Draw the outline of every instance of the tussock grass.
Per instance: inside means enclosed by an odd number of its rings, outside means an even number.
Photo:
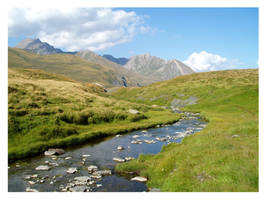
[[[139,89],[119,89],[112,94],[117,98],[135,102],[144,103],[150,105],[154,104],[170,106],[173,99],[185,99],[191,96],[198,97],[197,104],[185,107],[184,110],[198,111],[209,120],[208,126],[200,132],[192,136],[185,138],[181,144],[172,144],[165,146],[159,154],[155,155],[142,155],[136,160],[126,163],[117,165],[116,172],[134,171],[144,176],[148,177],[148,186],[158,188],[162,191],[253,191],[258,191],[258,69],[252,69],[250,70],[232,70],[193,74],[180,77],[171,80],[153,84],[149,86]]]

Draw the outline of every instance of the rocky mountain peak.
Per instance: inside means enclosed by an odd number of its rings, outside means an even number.
[[[151,55],[146,53],[146,54],[139,55],[131,57],[130,59],[125,66],[126,68],[130,70],[150,77],[158,80],[158,81],[171,79],[177,76],[194,73],[194,71],[189,67],[180,61],[175,59],[169,60],[165,60]]]
[[[63,53],[63,51],[59,49],[55,48],[51,45],[45,42],[42,42],[39,38],[33,39],[27,38],[23,40],[20,43],[14,47],[19,48],[26,50],[42,55],[50,54]]]

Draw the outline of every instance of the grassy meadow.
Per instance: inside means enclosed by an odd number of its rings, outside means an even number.
[[[120,89],[114,92],[113,96],[119,99],[142,104],[153,105],[171,106],[174,99],[185,100],[192,96],[198,99],[196,104],[187,106],[180,109],[191,111],[195,111],[199,112],[207,118],[209,122],[206,128],[196,134],[184,139],[181,144],[172,144],[163,147],[161,152],[156,155],[140,155],[139,158],[130,162],[117,165],[115,170],[120,173],[135,172],[148,178],[147,186],[153,188],[158,188],[162,191],[198,192],[239,191],[237,192],[248,191],[258,192],[258,77],[258,69],[249,69],[247,70],[232,70],[201,73],[183,76],[167,81],[157,83],[141,88],[130,88]]]
[[[158,124],[170,123],[178,120],[180,116],[160,107],[156,108],[146,105],[114,99],[105,93],[104,89],[94,84],[82,83],[73,80],[64,76],[34,69],[21,69],[9,68],[8,75],[8,158],[10,162],[21,159],[41,154],[50,147],[66,147],[77,144],[85,143],[97,138],[103,137],[120,133],[120,134],[135,130],[154,126]],[[137,109],[141,114],[132,114],[127,111],[130,109]]]

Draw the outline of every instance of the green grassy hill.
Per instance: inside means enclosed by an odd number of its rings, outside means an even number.
[[[137,86],[138,84],[145,85],[154,81],[147,78],[129,71],[123,68],[106,65],[102,65],[90,62],[78,56],[74,55],[66,54],[62,54],[40,55],[32,53],[28,51],[16,48],[8,48],[8,64],[9,68],[23,68],[40,69],[45,71],[59,74],[67,76],[75,80],[84,82],[95,83],[95,82],[103,84],[106,87],[122,86],[123,85],[121,77],[125,77],[127,81],[128,86]]]
[[[162,191],[258,191],[258,69],[250,69],[248,70],[234,70],[192,74],[176,78],[172,80],[157,83],[141,88],[119,89],[113,93],[114,97],[124,100],[150,105],[154,104],[168,106],[174,105],[175,102],[188,102],[187,100],[191,98],[197,99],[196,104],[188,105],[184,108],[179,103],[180,109],[199,112],[205,116],[209,121],[208,126],[200,132],[192,136],[185,138],[181,144],[172,144],[165,146],[159,154],[155,155],[142,155],[136,160],[123,164],[118,165],[115,169],[119,172],[134,171],[148,178],[148,186],[158,188]]]
[[[127,102],[122,100],[117,100],[107,95],[102,87],[92,84],[78,82],[64,76],[34,69],[17,69],[9,68],[8,73],[8,158],[10,162],[20,159],[37,155],[42,153],[50,147],[66,147],[71,145],[85,143],[94,139],[98,138],[148,127],[152,127],[158,124],[173,122],[179,120],[179,115],[173,114],[169,111],[164,109],[155,108],[145,105]],[[140,114],[135,115],[128,112],[129,109],[136,109],[140,111]]]

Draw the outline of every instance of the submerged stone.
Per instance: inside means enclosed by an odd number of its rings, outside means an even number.
[[[91,173],[97,170],[98,168],[98,167],[94,165],[90,165],[88,168],[88,172]]]
[[[76,186],[74,187],[69,189],[70,192],[85,192],[89,191],[86,186]]]
[[[77,168],[70,168],[65,172],[72,174],[76,173],[77,172]]]
[[[50,167],[46,165],[41,165],[37,167],[36,166],[35,170],[42,171],[46,171],[50,170]]]

